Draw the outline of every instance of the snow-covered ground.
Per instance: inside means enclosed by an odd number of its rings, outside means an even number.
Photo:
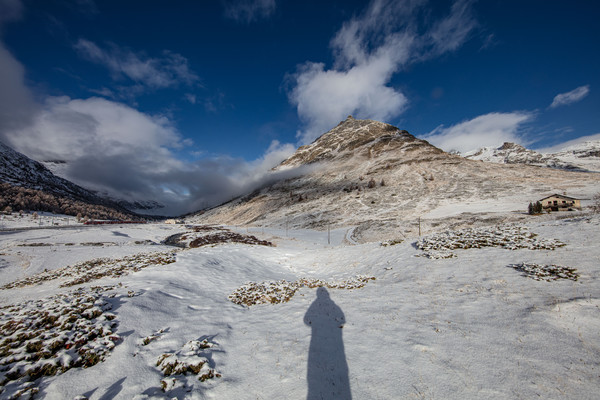
[[[499,229],[489,247],[452,249],[453,258],[437,259],[424,258],[413,240],[383,246],[379,243],[352,244],[352,228],[321,231],[228,227],[234,231],[274,243],[275,247],[232,243],[188,249],[173,248],[159,243],[166,237],[186,231],[184,226],[159,224],[83,227],[68,229],[0,232],[0,286],[19,280],[23,284],[0,289],[0,373],[3,377],[0,398],[6,399],[21,390],[24,398],[71,399],[284,399],[322,398],[391,399],[523,398],[570,399],[595,399],[600,387],[600,217],[582,215],[560,220],[534,218],[520,224],[533,238],[567,244],[554,250],[500,247],[517,228]],[[284,289],[288,283],[311,282],[322,280],[327,288],[298,285],[287,301],[245,306],[232,303],[230,296],[241,288],[262,287]],[[80,285],[63,286],[74,279],[63,267],[75,265],[81,271],[83,265],[112,271],[112,275],[96,274]],[[569,267],[566,279],[537,280],[524,265]],[[361,288],[339,288],[357,277],[369,277]],[[158,254],[174,254],[176,262],[154,262]],[[429,237],[438,242],[466,235],[460,233]],[[24,280],[38,274],[48,277],[29,287]],[[77,333],[78,319],[85,323]],[[469,241],[479,231],[470,231]],[[35,379],[28,383],[27,372]]]
[[[46,212],[27,212],[23,213],[0,214],[0,230],[27,228],[44,228],[60,226],[79,226],[83,224],[78,221],[76,217],[59,214],[54,214]]]

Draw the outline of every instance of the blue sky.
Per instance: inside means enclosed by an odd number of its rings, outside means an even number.
[[[37,160],[62,159],[69,162],[65,175],[81,185],[130,199],[155,199],[166,205],[168,213],[178,213],[221,202],[263,183],[267,171],[302,144],[309,143],[350,114],[391,123],[446,150],[466,151],[511,140],[535,149],[548,149],[573,140],[600,139],[600,51],[600,4],[593,1],[385,1],[310,1],[258,0],[186,1],[0,0],[0,140]]]

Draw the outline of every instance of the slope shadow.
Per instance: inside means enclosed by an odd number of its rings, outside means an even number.
[[[311,327],[312,332],[308,358],[307,375],[308,390],[307,399],[335,399],[342,400],[351,399],[351,393],[349,381],[349,373],[343,344],[342,329],[345,322],[345,318],[341,308],[332,301],[326,288],[321,287],[317,289],[317,297],[307,311],[304,317],[304,323]]]
[[[124,377],[112,384],[106,391],[103,396],[98,399],[101,400],[111,400],[115,398],[121,391],[123,388],[123,383],[126,379],[128,377]]]

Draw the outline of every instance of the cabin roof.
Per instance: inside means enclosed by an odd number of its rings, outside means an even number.
[[[575,198],[564,195],[558,194],[554,194],[549,196],[548,196],[541,199],[540,201],[542,201],[552,197],[555,197],[570,200],[581,200],[576,198]]]

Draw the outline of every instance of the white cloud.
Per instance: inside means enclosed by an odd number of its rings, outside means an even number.
[[[110,50],[103,49],[89,40],[79,39],[74,47],[81,56],[91,61],[104,66],[112,73],[114,79],[128,78],[134,82],[153,89],[160,89],[170,87],[175,87],[181,84],[192,85],[200,79],[190,68],[187,59],[179,54],[165,50],[159,58],[148,57],[142,54],[137,54],[130,50],[122,48],[114,44],[110,45]]]
[[[134,147],[141,154],[158,149],[178,146],[181,137],[167,118],[160,116],[150,116],[123,104],[96,97],[85,99],[72,99],[66,97],[49,97],[43,106],[43,110],[37,114],[31,125],[14,132],[10,136],[10,144],[36,159],[60,159],[71,161],[92,154],[100,153],[109,156],[124,154]],[[157,163],[158,168],[162,167],[161,163]]]
[[[323,64],[311,63],[305,65],[299,74],[295,77],[297,85],[289,95],[291,102],[296,105],[299,116],[307,126],[305,130],[300,133],[302,142],[310,142],[345,118],[348,114],[353,114],[359,118],[371,118],[381,120],[385,120],[398,114],[405,106],[407,102],[406,97],[400,92],[386,85],[387,78],[385,73],[377,73],[378,65],[374,63],[354,67],[346,71],[326,70]]]
[[[30,123],[38,108],[33,95],[29,89],[25,84],[25,68],[4,45],[0,39],[0,140],[6,142],[5,134],[9,131],[22,128]],[[21,0],[0,0],[0,29],[8,22],[18,20],[21,16],[23,12],[23,6]]]
[[[258,20],[267,18],[273,14],[276,8],[276,4],[275,0],[230,0],[225,3],[225,16],[239,22],[250,23]]]
[[[555,96],[551,105],[550,104],[550,108],[554,108],[570,104],[577,102],[581,100],[589,94],[590,90],[590,85],[585,85],[577,88],[571,91],[564,93],[559,94]]]
[[[30,91],[24,83],[25,73],[25,69],[4,46],[0,41],[0,140],[6,131],[16,129],[28,124],[32,116],[37,110],[37,106]]]
[[[185,95],[186,100],[190,103],[192,104],[196,104],[197,100],[197,98],[195,94],[187,93]]]
[[[396,88],[389,86],[392,76],[406,64],[425,60],[456,49],[465,41],[476,24],[470,13],[470,1],[456,1],[446,17],[422,27],[418,17],[428,2],[422,0],[373,0],[362,14],[345,23],[331,41],[335,61],[332,69],[327,69],[323,63],[308,62],[298,68],[296,73],[288,77],[292,87],[288,92],[289,101],[297,108],[298,115],[306,127],[297,133],[303,143],[310,142],[350,114],[360,118],[386,120],[401,114],[408,104],[406,96]]]
[[[523,112],[501,113],[494,112],[476,117],[470,120],[465,121],[447,128],[440,126],[435,129],[422,138],[427,140],[432,144],[446,151],[456,150],[463,153],[483,147],[491,146],[495,147],[500,145],[504,142],[515,142],[523,145],[527,144],[523,135],[520,131],[522,125],[532,120],[535,116],[528,112]]]

